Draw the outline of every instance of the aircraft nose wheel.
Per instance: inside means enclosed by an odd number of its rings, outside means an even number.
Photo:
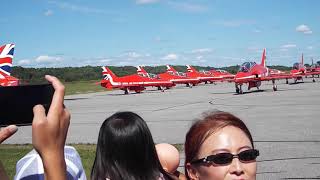
[[[237,85],[236,83],[235,87],[236,85],[236,93],[239,94],[243,94],[242,87],[242,85]]]
[[[277,91],[277,85],[275,84],[275,80],[274,79],[272,80],[273,86],[273,91]]]
[[[128,95],[129,94],[129,90],[127,89],[125,89],[124,94]]]
[[[273,90],[276,91],[277,91],[277,85],[275,85],[274,87],[273,85]]]

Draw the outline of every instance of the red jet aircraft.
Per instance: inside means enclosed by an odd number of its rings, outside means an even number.
[[[312,63],[310,68],[307,68],[307,72],[320,72],[320,68],[319,64],[314,64],[313,60],[312,58]],[[318,76],[319,78],[319,75]]]
[[[11,73],[12,62],[14,51],[15,44],[7,44],[0,47],[0,86],[18,86],[19,84],[19,79],[16,78],[10,75]]]
[[[315,82],[314,75],[318,75],[319,77],[320,72],[319,70],[318,72],[316,68],[308,70],[304,64],[304,62],[303,53],[301,57],[301,61],[299,64],[298,62],[293,64],[293,68],[290,72],[294,79],[295,84],[298,80],[302,80],[303,82],[303,76],[308,77],[308,76],[312,76],[313,82]]]
[[[206,85],[208,82],[212,83],[217,81],[221,81],[222,79],[222,77],[216,77],[209,73],[207,75],[206,73],[197,71],[195,68],[190,65],[186,65],[187,67],[187,73],[186,71],[187,77],[193,78],[197,78],[200,82],[205,82]]]
[[[281,75],[277,74],[273,75],[270,74],[270,70],[266,67],[266,49],[264,49],[263,52],[262,57],[261,64],[258,64],[254,62],[246,62],[241,65],[239,71],[235,76],[235,81],[236,93],[241,94],[243,93],[242,86],[243,84],[248,83],[248,90],[249,90],[254,87],[257,87],[258,90],[261,84],[261,81],[267,81],[272,80],[273,86],[273,90],[277,92],[277,87],[275,84],[275,80],[292,78],[292,76],[288,74],[289,75]]]
[[[195,85],[199,83],[200,82],[198,79],[194,78],[187,78],[189,77],[179,75],[179,73],[171,67],[169,65],[165,65],[167,66],[167,71],[163,73],[157,75],[151,74],[144,70],[145,69],[141,66],[137,66],[137,70],[138,74],[141,74],[148,77],[152,77],[156,76],[160,78],[161,79],[173,82],[175,84],[186,84],[186,86],[192,88],[192,85]]]
[[[148,86],[157,87],[161,90],[164,91],[163,87],[169,88],[175,85],[172,82],[158,79],[153,79],[148,77],[144,77],[136,74],[121,77],[117,77],[108,67],[102,67],[103,71],[102,72],[103,78],[100,83],[101,85],[102,86],[108,89],[118,88],[119,89],[123,90],[125,94],[129,94],[129,91],[136,91],[134,92],[139,93],[144,90],[146,89],[144,88]]]
[[[220,69],[212,69],[208,71],[215,77],[221,77],[222,79],[222,81],[226,81],[233,82],[234,80],[235,75],[232,74],[224,70]]]

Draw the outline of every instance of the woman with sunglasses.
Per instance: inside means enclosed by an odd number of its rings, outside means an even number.
[[[118,112],[105,120],[100,129],[98,139],[95,159],[91,173],[91,179],[94,180],[163,180],[173,179],[162,167],[159,160],[151,133],[145,121],[138,115],[132,112]]]
[[[257,168],[256,157],[259,156],[259,151],[254,148],[252,137],[248,129],[243,121],[231,114],[226,112],[207,113],[204,118],[195,122],[186,135],[185,150],[185,172],[188,180],[227,180],[231,179],[256,180],[256,172]]]

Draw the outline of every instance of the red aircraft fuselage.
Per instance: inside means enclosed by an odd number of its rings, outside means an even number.
[[[217,81],[221,81],[223,79],[220,77],[216,77],[211,74],[212,73],[200,72],[195,69],[195,68],[190,65],[186,65],[187,67],[187,73],[186,71],[187,77],[199,79],[198,80],[201,82],[209,83],[208,82],[212,83]]]
[[[121,77],[117,77],[108,67],[102,67],[103,71],[102,70],[103,78],[100,82],[101,86],[111,89],[117,88],[125,91],[125,95],[129,93],[129,91],[134,91],[138,93],[146,89],[144,88],[149,86],[155,87],[160,87],[163,92],[162,86],[163,87],[170,88],[174,86],[172,82],[159,79],[154,79],[146,77],[141,76],[136,74]]]
[[[246,62],[241,65],[239,71],[235,76],[235,80],[236,92],[240,94],[244,93],[243,92],[242,90],[242,86],[244,83],[248,83],[248,90],[249,90],[254,87],[256,87],[259,89],[260,86],[262,81],[267,81],[272,80],[273,86],[273,90],[275,91],[277,90],[277,86],[275,84],[275,80],[292,78],[292,76],[288,74],[287,75],[275,74],[270,74],[270,70],[266,67],[266,49],[264,49],[263,52],[260,65],[254,62]]]

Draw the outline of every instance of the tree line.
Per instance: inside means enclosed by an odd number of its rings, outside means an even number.
[[[12,76],[19,78],[23,83],[41,83],[45,82],[44,75],[49,74],[57,77],[65,82],[83,81],[94,80],[98,80],[102,78],[102,70],[100,66],[94,66],[74,67],[52,68],[25,68],[20,66],[16,66],[12,68]],[[119,67],[115,66],[107,66],[119,77],[136,73],[136,68],[133,66],[123,66]],[[166,66],[145,66],[144,68],[147,72],[151,73],[156,74],[162,73],[166,71]],[[219,68],[227,71],[235,75],[239,68],[239,64],[235,66],[232,66]],[[269,66],[269,68],[276,69],[283,71],[290,71],[291,67],[283,66]],[[178,65],[177,66],[173,66],[176,70],[182,72],[186,72],[187,66]],[[192,66],[199,70],[208,70],[213,69],[213,67],[207,66]]]

